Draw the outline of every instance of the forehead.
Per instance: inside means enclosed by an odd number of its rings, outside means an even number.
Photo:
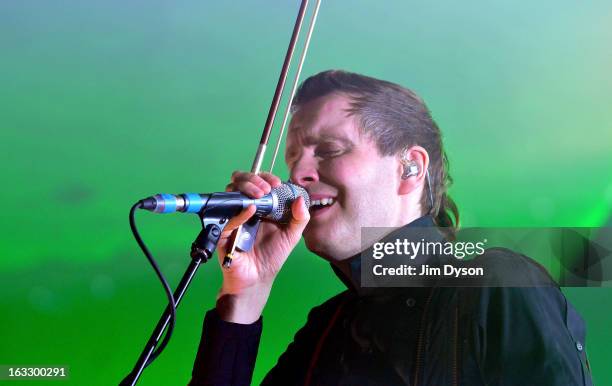
[[[350,99],[346,96],[338,94],[331,94],[311,101],[303,105],[292,117],[287,136],[287,149],[296,146],[306,146],[327,139],[339,139],[348,140],[356,142],[360,140],[361,136],[356,116],[349,113],[350,106]]]

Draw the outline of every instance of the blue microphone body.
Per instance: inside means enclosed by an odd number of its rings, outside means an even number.
[[[250,205],[256,205],[256,216],[282,222],[288,221],[291,217],[290,207],[292,202],[300,196],[304,198],[307,207],[311,206],[309,196],[303,187],[289,183],[285,183],[280,186],[272,189],[270,193],[260,198],[254,199],[239,192],[220,192],[207,194],[191,193],[177,194],[158,194],[141,200],[141,208],[158,213],[173,213],[177,212],[190,213],[200,213],[203,209],[207,210],[214,209],[223,211],[228,217],[232,217]]]
[[[188,193],[179,194],[177,195],[164,193],[155,195],[143,200],[143,208],[158,213],[173,213],[177,212],[190,213],[199,213],[204,206],[208,208],[218,207],[232,209],[241,210],[253,204],[258,208],[256,214],[262,216],[272,212],[274,198],[271,193],[259,199],[252,199],[238,192],[219,192],[210,194]]]

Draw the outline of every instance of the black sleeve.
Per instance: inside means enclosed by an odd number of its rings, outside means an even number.
[[[202,338],[199,346],[192,373],[192,379],[189,385],[224,386],[250,386],[262,330],[262,318],[252,324],[247,325],[228,322],[221,320],[216,309],[207,312],[204,321]]]
[[[343,292],[311,310],[308,315],[307,322],[295,335],[293,340],[289,345],[286,350],[279,358],[277,363],[268,373],[262,381],[261,386],[286,386],[299,384],[303,384],[312,361],[313,355],[321,337],[322,333],[328,326],[334,314],[345,300],[347,292]]]
[[[584,324],[557,287],[551,286],[536,288],[491,288],[483,290],[480,304],[481,310],[478,325],[478,349],[477,358],[484,383],[488,385],[539,385],[543,386],[570,385],[592,385],[586,358]]]

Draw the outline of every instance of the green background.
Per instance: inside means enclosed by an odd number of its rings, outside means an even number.
[[[165,297],[156,277],[132,239],[127,222],[128,209],[137,199],[159,192],[222,191],[232,170],[250,168],[298,7],[298,1],[45,1],[5,0],[0,3],[0,152],[2,156],[0,247],[0,364],[69,365],[72,385],[115,385],[133,365],[162,309]],[[609,222],[612,203],[612,75],[612,3],[608,1],[439,1],[324,1],[303,74],[308,76],[325,69],[341,68],[393,81],[414,89],[426,100],[444,134],[455,183],[451,191],[460,207],[464,226],[599,226]],[[326,263],[300,246],[280,273],[265,313],[265,327],[254,379],[257,384],[304,322],[307,311],[343,288]],[[219,267],[209,263],[201,268],[180,309],[175,334],[164,354],[142,375],[142,385],[186,384],[190,376],[205,311],[213,306],[220,280]],[[564,291],[588,323],[587,345],[596,385],[612,384],[610,344],[612,340],[612,290],[608,288],[569,288]],[[140,230],[172,283],[176,283],[187,263],[190,243],[200,230],[196,216],[137,214]],[[286,178],[284,165],[274,171]]]

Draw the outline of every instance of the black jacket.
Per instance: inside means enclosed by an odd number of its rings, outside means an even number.
[[[482,287],[360,288],[360,259],[357,255],[350,263],[352,274],[349,279],[334,269],[348,289],[311,310],[306,325],[299,330],[285,352],[263,380],[262,385],[436,385],[464,385],[468,386],[489,385],[592,385],[585,349],[585,328],[582,320],[552,281],[548,286],[515,288],[507,287]],[[262,319],[251,325],[234,324],[220,320],[214,309],[205,316],[203,335],[193,369],[192,385],[250,385],[262,328]],[[492,271],[514,269],[541,282],[548,280],[546,273],[529,259],[505,249],[491,249],[482,258]],[[430,217],[423,217],[408,226],[434,226]]]

